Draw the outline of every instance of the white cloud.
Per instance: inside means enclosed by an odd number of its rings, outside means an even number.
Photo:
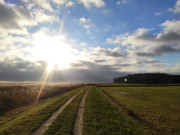
[[[111,65],[117,64],[116,61],[116,59],[121,59],[125,57],[126,56],[122,53],[121,48],[117,47],[113,48],[102,48],[98,46],[99,47],[93,47],[87,48],[80,52],[80,60],[93,62],[93,61],[101,59],[101,60],[105,60],[104,63],[100,63],[102,64],[106,64],[110,65],[113,64]]]
[[[126,47],[126,51],[129,53],[133,53],[139,56],[159,56],[167,54],[173,52],[179,52],[180,50],[180,28],[177,26],[180,26],[180,21],[174,20],[170,21],[167,21],[161,24],[162,28],[163,26],[163,31],[159,33],[149,34],[148,32],[154,30],[152,29],[140,28],[136,30],[133,34],[123,34],[115,36],[112,38],[107,38],[106,41],[107,43],[114,44],[120,44]]]
[[[77,0],[81,3],[85,5],[84,6],[87,8],[91,8],[92,4],[93,5],[99,8],[100,7],[105,6],[105,2],[102,0]]]
[[[70,1],[68,2],[67,2],[66,6],[69,7],[73,6],[75,3],[71,1]]]
[[[80,61],[84,61],[84,64],[79,65],[78,68],[89,69],[93,69],[90,67],[88,67],[86,62],[93,64],[94,63],[98,63],[98,64],[103,66],[106,65],[110,66],[114,71],[125,72],[154,72],[167,71],[167,69],[164,62],[162,61],[156,60],[152,58],[143,57],[139,57],[132,53],[127,54],[123,54],[122,50],[120,47],[108,48],[94,47],[90,47],[92,48],[87,48],[80,52]],[[83,67],[80,67],[81,66]],[[159,68],[160,67],[162,68]]]
[[[91,25],[89,25],[85,24],[84,26],[83,24],[84,28],[88,29],[91,28]]]
[[[124,4],[127,3],[127,0],[122,0],[123,5]]]
[[[85,24],[82,26],[86,29],[89,29],[95,27],[95,25],[93,24]]]
[[[164,67],[160,68],[163,64],[163,62],[152,59],[140,58],[132,54],[127,55],[123,53],[121,48],[120,47],[108,48],[97,47],[85,48],[86,46],[82,49],[84,50],[73,49],[76,55],[75,55],[74,59],[77,59],[76,63],[72,64],[70,68],[70,69],[65,70],[61,70],[64,72],[65,71],[67,76],[68,72],[72,75],[72,70],[76,70],[75,73],[77,73],[77,72],[89,77],[91,75],[92,75],[95,71],[97,76],[99,76],[98,72],[99,73],[109,74],[111,78],[110,79],[115,75],[111,73],[113,72],[118,72],[114,73],[117,75],[117,73],[122,71],[127,72],[127,71],[132,72],[140,72],[153,71],[157,72]],[[44,70],[41,68],[34,65],[30,67],[22,66],[25,65],[27,65],[29,60],[33,61],[33,62],[41,60],[45,63],[43,57],[38,57],[37,58],[36,53],[40,56],[39,53],[42,53],[42,49],[46,48],[47,44],[52,42],[47,42],[49,41],[60,40],[66,44],[76,46],[73,40],[69,39],[66,35],[62,35],[60,36],[55,32],[51,30],[46,28],[43,28],[31,34],[26,36],[20,37],[14,37],[12,36],[10,37],[4,34],[3,38],[7,39],[7,41],[1,40],[0,39],[0,43],[2,41],[6,42],[11,45],[6,46],[8,45],[6,44],[3,49],[1,45],[0,50],[5,50],[7,52],[5,52],[1,54],[2,51],[0,53],[1,58],[5,59],[5,56],[10,59],[21,58],[25,61],[27,61],[23,64],[18,64],[19,62],[15,62],[17,63],[17,70],[19,70],[23,69],[23,71],[28,71],[34,69],[39,69]],[[37,53],[34,49],[39,46],[36,45],[40,45],[41,50],[40,48]],[[30,44],[31,47],[29,48],[22,46],[23,42],[27,46]],[[20,42],[18,45],[14,46],[14,42]],[[24,56],[24,54],[25,54],[30,54],[31,56],[32,57]],[[46,44],[41,44],[41,45],[36,41],[40,41],[40,43],[44,43],[45,42]],[[93,68],[93,72],[89,73],[87,72],[92,70]],[[85,45],[87,43],[81,43],[81,45]],[[11,60],[13,61],[9,61],[11,66],[11,62],[16,60]],[[47,53],[49,50],[44,49]],[[18,68],[19,65],[23,65],[19,67]],[[82,72],[80,71],[82,68]],[[166,70],[165,68],[164,71]]]
[[[136,30],[133,34],[130,35],[126,33],[124,34],[118,35],[112,38],[108,38],[105,40],[109,43],[114,44],[121,44],[125,46],[128,45],[139,46],[154,45],[170,45],[179,43],[180,39],[178,38],[180,35],[180,28],[177,26],[180,26],[180,21],[175,20],[169,21],[169,20],[165,22],[160,25],[163,26],[163,32],[156,34],[148,34],[148,32],[154,30],[152,29],[140,28]]]
[[[37,23],[49,22],[60,21],[56,13],[62,12],[52,10],[53,6],[61,7],[61,5],[68,6],[73,6],[74,2],[67,0],[37,0],[39,1],[31,0],[22,0],[27,4],[24,4],[28,7],[29,11],[23,7],[11,4],[2,4],[4,0],[0,0],[1,6],[4,7],[8,7],[8,11],[4,12],[0,12],[0,19],[0,60],[6,58],[6,57],[11,59],[16,58],[21,58],[25,60],[34,59],[34,61],[38,59],[39,60],[33,50],[36,45],[40,45],[38,55],[42,52],[43,47],[48,45],[52,47],[51,43],[55,41],[59,41],[64,44],[72,46],[72,49],[76,55],[75,59],[76,59],[82,62],[81,65],[85,64],[86,69],[96,69],[97,73],[102,70],[103,71],[122,71],[128,72],[157,71],[163,69],[162,65],[165,64],[161,61],[159,61],[145,57],[138,57],[141,56],[151,56],[164,55],[165,53],[176,52],[180,50],[180,45],[179,47],[180,39],[179,37],[180,33],[180,21],[174,20],[165,22],[160,25],[163,27],[162,32],[157,33],[153,33],[153,29],[139,28],[135,32],[131,34],[127,33],[111,37],[106,39],[107,42],[113,44],[122,44],[124,48],[116,47],[109,48],[97,47],[87,48],[87,43],[84,42],[80,43],[82,50],[78,49],[77,48],[78,43],[72,39],[63,34],[59,35],[59,30],[53,30],[46,28],[39,29],[35,32],[30,34],[27,30],[27,26],[37,25]],[[77,21],[83,27],[84,27],[87,33],[90,33],[91,28],[95,26],[90,19],[82,17]],[[92,6],[100,7],[105,5],[104,0],[80,0],[88,9]],[[25,35],[17,35],[21,33],[13,33],[14,30],[24,31]],[[120,4],[126,3],[126,1],[122,0]],[[112,10],[103,10],[108,13]],[[107,26],[106,29],[111,29],[111,26]],[[95,38],[91,35],[90,35],[91,39]],[[6,31],[11,31],[11,33],[4,32]],[[149,34],[151,30],[153,34]],[[50,50],[46,49],[47,53]],[[42,56],[42,60],[44,60]]]
[[[89,31],[90,28],[95,27],[95,25],[88,22],[90,22],[90,19],[87,19],[83,17],[82,16],[79,20],[80,24],[82,24],[85,29],[87,29],[87,31],[86,31],[88,34],[92,32]]]
[[[23,58],[24,56],[23,52],[22,52],[24,47],[20,44],[20,41],[19,44],[15,44],[15,40],[16,42],[20,40],[18,40],[14,39],[17,37],[15,37],[10,34],[5,33],[1,31],[0,34],[0,45],[1,43],[0,48],[0,61],[6,58],[17,58],[15,57]],[[26,38],[25,40],[22,41],[25,42]],[[21,35],[20,37],[22,37]]]
[[[115,3],[118,5],[122,4],[126,4],[127,2],[127,0],[123,0],[119,1],[119,0]]]
[[[122,3],[119,1],[117,1],[116,4],[119,5]]]
[[[87,19],[83,17],[82,17],[79,19],[80,23],[87,23],[91,20],[89,19]]]
[[[40,8],[49,12],[53,12],[54,11],[53,6],[57,6],[55,7],[59,8],[63,5],[68,6],[66,7],[70,7],[74,5],[75,3],[69,0],[22,0],[20,1],[24,2],[29,9],[33,10],[34,6],[36,9],[38,6],[38,10]]]
[[[158,12],[154,14],[156,15],[157,16],[161,15],[162,14]]]
[[[161,24],[161,26],[165,27],[164,28],[164,32],[166,33],[171,32],[176,32],[180,34],[180,26],[179,28],[180,24],[180,20],[173,20],[171,21],[167,20],[167,21]]]
[[[81,42],[83,43],[79,43],[84,46],[88,44],[85,42]]]
[[[66,0],[20,0],[25,3],[26,7],[30,10],[34,10],[34,8],[40,9],[40,8],[49,12],[54,12],[53,5],[58,7],[59,6],[64,4],[68,1]]]
[[[47,14],[46,15],[45,10],[41,9],[34,9],[32,12],[33,15],[36,21],[41,23],[42,22],[49,22],[53,23],[55,21],[59,21],[59,19],[56,15],[52,14]]]
[[[0,3],[4,4],[4,0],[0,0]]]
[[[105,15],[111,13],[113,11],[109,9],[105,9],[104,11],[103,9],[103,12]]]
[[[33,19],[30,12],[28,10],[21,6],[18,6],[13,4],[9,4],[3,3],[5,4],[0,3],[0,21],[0,27],[1,31],[4,31],[12,33],[27,33],[26,26],[33,26],[37,24]]]
[[[91,36],[91,39],[94,40],[96,38],[93,36]]]
[[[112,38],[107,38],[106,41],[107,43],[112,44],[119,44],[126,39],[128,38],[126,37],[130,34],[126,33],[124,34],[118,35]]]
[[[52,5],[50,5],[54,2],[53,1],[47,0],[43,1],[45,0],[22,0],[27,8],[29,9],[29,12],[31,12],[32,18],[38,23],[44,23],[44,22],[48,23],[52,23],[56,21],[60,21],[58,15],[59,11],[55,9],[52,9]],[[54,5],[57,6],[57,5],[58,4]]]
[[[66,0],[52,0],[52,2],[58,5],[62,5],[66,3],[68,1]]]
[[[51,50],[52,46],[62,45],[65,46],[71,46],[76,45],[75,41],[74,41],[70,38],[69,38],[64,34],[59,35],[58,29],[57,31],[56,31],[46,28],[42,28],[40,29],[34,33],[29,33],[25,35],[18,35],[5,33],[2,31],[0,31],[0,60],[6,58],[6,57],[11,58],[20,58],[24,60],[35,60],[33,61],[40,60],[46,60],[47,58],[41,56],[44,55],[42,54],[47,55],[49,50]],[[77,50],[73,49],[70,49],[73,50],[73,51],[72,55]],[[45,50],[44,54],[42,51],[42,50]],[[61,47],[61,51],[63,51],[62,49]],[[74,59],[76,59],[75,56]]]
[[[176,13],[180,13],[180,0],[177,0],[177,1],[174,7],[173,12]]]
[[[50,3],[50,0],[33,0],[33,4],[34,3],[38,6],[42,8],[51,12],[53,12],[53,9]]]

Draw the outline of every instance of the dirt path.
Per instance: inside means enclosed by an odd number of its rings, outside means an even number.
[[[74,128],[74,135],[82,135],[83,131],[83,116],[85,108],[85,100],[89,90],[89,88],[84,95],[80,103],[79,108],[77,114],[77,116]]]
[[[82,90],[76,94],[67,101],[55,112],[51,115],[51,117],[46,120],[34,133],[31,134],[33,135],[43,135],[48,128],[52,123],[60,114],[65,108],[68,104],[70,104],[75,97],[82,92]]]

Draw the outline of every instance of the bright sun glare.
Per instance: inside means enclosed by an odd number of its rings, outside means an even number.
[[[46,61],[48,63],[47,70],[47,72],[51,72],[54,68],[63,69],[69,68],[70,67],[70,63],[75,61],[74,49],[71,48],[71,46],[65,43],[64,42],[63,40],[57,37],[51,37],[43,35],[34,42],[35,48],[35,54],[37,58]]]

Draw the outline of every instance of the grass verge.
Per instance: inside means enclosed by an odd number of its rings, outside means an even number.
[[[58,96],[41,101],[39,102],[42,102],[35,107],[33,107],[27,111],[25,111],[21,114],[18,114],[16,118],[15,115],[13,119],[2,124],[0,128],[0,135],[10,134],[13,135],[28,135],[30,134],[38,128],[46,119],[50,117],[53,112],[54,112],[71,97],[76,93],[82,89],[84,88],[78,88],[78,89],[68,92]]]

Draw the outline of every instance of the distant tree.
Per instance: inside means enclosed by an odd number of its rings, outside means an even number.
[[[162,73],[142,73],[140,74],[130,74],[126,76],[121,77],[117,77],[113,78],[113,82],[116,83],[125,83],[123,82],[129,83],[133,83],[148,84],[165,84],[176,83],[180,83],[180,75],[173,75]]]

